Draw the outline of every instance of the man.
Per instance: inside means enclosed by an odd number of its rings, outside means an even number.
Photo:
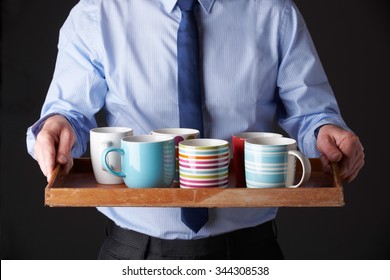
[[[341,116],[335,99],[306,26],[296,6],[289,0],[228,1],[224,0],[200,0],[194,9],[200,38],[201,92],[204,132],[204,137],[230,140],[232,134],[244,131],[273,131],[276,118],[280,127],[291,137],[297,140],[300,150],[310,157],[320,157],[326,173],[330,162],[338,162],[342,179],[347,182],[353,181],[364,164],[363,148],[358,138],[347,126]],[[95,114],[103,108],[109,126],[125,126],[133,128],[135,134],[147,134],[153,129],[180,126],[179,107],[177,44],[178,30],[183,15],[176,0],[109,1],[99,0],[82,0],[74,7],[60,32],[58,56],[54,76],[42,110],[41,119],[28,129],[28,149],[38,162],[44,175],[49,179],[57,163],[65,165],[67,172],[72,166],[72,158],[83,155],[89,139],[89,130],[96,126]],[[103,259],[134,259],[213,258],[277,259],[284,258],[272,230],[272,222],[278,212],[276,208],[210,209],[208,222],[196,233],[182,223],[179,208],[97,208],[112,221],[99,257]]]

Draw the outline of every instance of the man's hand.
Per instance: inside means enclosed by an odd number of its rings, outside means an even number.
[[[330,172],[330,162],[338,162],[341,178],[343,181],[350,182],[356,177],[361,169],[364,165],[364,149],[358,137],[354,133],[344,130],[337,126],[333,125],[325,125],[320,128],[317,138],[317,148],[321,154],[321,161],[325,172]]]
[[[49,181],[56,164],[60,164],[64,165],[64,170],[67,174],[73,165],[73,160],[71,156],[71,151],[76,139],[75,133],[72,127],[65,117],[61,115],[54,115],[46,120],[41,130],[37,136],[37,139],[34,148],[34,154],[35,158],[38,162],[43,174],[47,177],[47,181]]]

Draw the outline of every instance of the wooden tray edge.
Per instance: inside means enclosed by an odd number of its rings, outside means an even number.
[[[343,188],[337,163],[332,163],[334,187],[314,188],[280,189],[256,189],[238,188],[216,189],[185,189],[175,188],[135,189],[104,189],[88,188],[84,189],[76,188],[53,188],[55,182],[61,178],[61,165],[56,167],[45,189],[45,205],[51,207],[209,207],[207,208],[224,207],[340,207],[345,206]],[[87,159],[80,159],[85,162]],[[97,191],[100,195],[95,195]],[[111,200],[114,195],[115,199]]]

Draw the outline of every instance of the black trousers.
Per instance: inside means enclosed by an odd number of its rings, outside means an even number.
[[[255,227],[242,229],[232,232],[208,238],[192,240],[166,240],[153,237],[137,232],[119,227],[114,222],[110,222],[106,229],[107,236],[101,248],[99,256],[99,260],[112,260],[116,259],[129,260],[171,260],[184,259],[225,260],[229,259],[236,260],[279,260],[284,258],[280,247],[276,239],[276,235],[274,229],[274,221],[270,221]]]

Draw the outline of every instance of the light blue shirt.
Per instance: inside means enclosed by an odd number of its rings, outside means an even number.
[[[232,134],[244,131],[275,131],[275,122],[291,137],[297,139],[299,147],[308,157],[317,157],[315,129],[324,124],[331,123],[347,128],[340,115],[337,104],[304,21],[296,6],[290,0],[200,0],[197,16],[202,45],[203,85],[202,93],[205,137],[231,140]],[[27,138],[28,151],[32,155],[36,136],[43,121],[52,114],[63,114],[73,126],[77,135],[77,142],[72,151],[74,157],[82,156],[88,144],[90,129],[97,126],[94,116],[101,108],[105,112],[108,125],[132,127],[135,134],[148,134],[153,129],[179,126],[177,80],[176,39],[181,13],[174,0],[82,0],[73,9],[60,31],[56,69],[42,110],[41,119],[28,129]],[[225,208],[211,209],[209,221],[196,235],[180,222],[180,208],[106,208],[97,208],[120,226],[155,236],[170,239],[178,238],[187,239],[206,237],[241,228],[254,226],[274,218],[277,212],[277,208]]]

